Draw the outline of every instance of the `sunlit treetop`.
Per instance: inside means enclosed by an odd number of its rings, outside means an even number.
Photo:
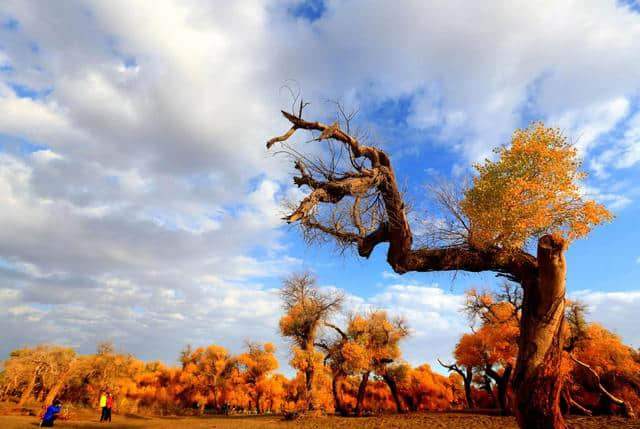
[[[472,185],[464,191],[463,199],[460,203],[460,210],[468,220],[469,243],[472,247],[482,249],[493,247],[519,249],[528,245],[530,241],[546,234],[560,234],[570,242],[587,235],[594,226],[612,220],[612,215],[603,205],[591,200],[586,200],[580,190],[580,184],[587,175],[581,168],[582,163],[575,148],[559,130],[545,127],[541,122],[535,122],[525,129],[519,129],[514,132],[510,144],[494,149],[499,158],[495,161],[487,160],[474,166],[478,174],[473,180]]]

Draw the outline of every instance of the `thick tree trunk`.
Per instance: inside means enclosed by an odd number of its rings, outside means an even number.
[[[334,405],[335,409],[341,416],[346,417],[348,413],[342,403],[339,393],[339,384],[343,377],[343,374],[338,374],[333,377],[332,384],[332,389],[334,401]]]
[[[366,387],[370,373],[366,372],[362,374],[361,384],[360,382],[357,396],[357,400],[355,412],[356,416],[361,416],[362,412],[362,405],[366,391]]]
[[[497,382],[498,394],[498,400],[501,411],[503,415],[509,415],[510,413],[507,401],[508,382],[508,378],[502,378]],[[511,372],[510,370],[509,368],[509,372]]]
[[[315,403],[313,391],[313,384],[314,372],[315,372],[313,368],[310,368],[305,371],[306,384],[305,387],[305,394],[307,403],[307,407],[310,411],[315,409]]]
[[[471,385],[473,376],[472,371],[472,367],[466,367],[466,373],[463,377],[465,393],[467,404],[469,409],[474,409],[474,404],[472,396]]]
[[[260,414],[260,401],[262,394],[260,393],[259,392],[256,396],[256,414]]]
[[[483,377],[482,389],[485,390],[492,401],[492,405],[496,407],[498,406],[497,402],[497,398],[495,396],[492,386],[491,379],[487,376],[489,375],[484,374]]]
[[[383,378],[389,387],[396,405],[397,411],[399,413],[403,413],[403,409],[402,406],[401,401],[398,394],[397,385],[396,381],[391,377],[387,375],[384,375]]]
[[[20,407],[21,406],[30,398],[32,393],[35,386],[38,375],[36,371],[32,377],[28,385],[24,391],[23,392],[17,405]]]
[[[305,371],[305,397],[307,404],[307,408],[310,412],[316,408],[316,404],[315,391],[314,393],[313,388],[315,373],[314,363],[311,359],[308,363],[308,367]],[[315,334],[313,334],[308,337],[304,347],[310,360],[315,351]]]
[[[57,397],[62,389],[65,385],[68,378],[75,366],[75,361],[70,362],[68,367],[59,377],[56,383],[53,387],[48,393],[44,401],[45,406],[50,406]]]
[[[383,150],[359,144],[358,140],[341,130],[337,126],[303,120],[301,116],[304,105],[301,101],[298,116],[282,111],[292,126],[285,134],[269,139],[267,149],[277,142],[284,142],[299,129],[321,131],[317,141],[332,138],[343,143],[350,150],[353,159],[370,161],[369,168],[354,165],[354,171],[337,178],[325,174],[324,178],[316,179],[307,170],[302,157],[297,156],[296,167],[302,176],[293,178],[296,185],[309,187],[312,191],[286,219],[289,223],[300,222],[304,229],[332,236],[342,244],[353,243],[362,257],[368,258],[377,244],[388,243],[387,261],[396,273],[464,270],[470,272],[495,271],[523,284],[524,298],[521,321],[520,347],[513,386],[517,396],[517,417],[521,428],[562,429],[567,428],[560,413],[559,400],[563,379],[561,362],[563,341],[561,337],[565,300],[565,272],[564,253],[567,244],[562,238],[546,235],[538,241],[538,259],[522,250],[495,248],[480,250],[464,245],[439,248],[412,248],[412,233],[405,211],[406,207],[398,187],[389,156]],[[379,222],[373,231],[357,227],[361,223],[355,221],[352,229],[320,222],[312,214],[319,203],[338,204],[346,197],[360,197],[374,190],[383,201],[387,222]]]
[[[512,365],[507,365],[502,375],[498,374],[490,365],[486,365],[485,371],[487,375],[492,378],[495,382],[497,387],[498,397],[498,405],[503,415],[509,415],[509,407],[507,401],[508,384],[512,370]]]
[[[561,412],[559,401],[564,379],[562,368],[563,349],[562,326],[564,320],[565,298],[565,276],[566,272],[564,254],[566,243],[562,238],[547,235],[540,239],[538,245],[538,277],[523,279],[522,284],[524,291],[518,359],[513,385],[517,398],[516,415],[521,429],[562,429],[567,428]]]
[[[413,412],[417,411],[417,404],[415,400],[412,396],[413,395],[405,394],[403,396],[404,400],[407,405],[409,410]]]

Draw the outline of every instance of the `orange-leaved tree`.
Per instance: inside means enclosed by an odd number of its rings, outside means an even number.
[[[400,394],[408,406],[411,411],[426,410],[443,410],[450,409],[452,404],[457,400],[456,384],[458,381],[441,375],[432,371],[430,365],[424,364],[414,368],[405,367],[406,373],[399,384],[399,388]]]
[[[48,345],[39,345],[32,348],[28,347],[12,351],[8,359],[4,364],[4,375],[6,382],[0,399],[5,399],[12,391],[20,392],[18,403],[19,407],[32,399],[42,403],[46,399],[51,402],[58,394],[62,386],[59,382],[60,379],[66,380],[68,370],[75,358],[75,352],[67,347]],[[53,398],[50,398],[49,392],[53,392]]]
[[[217,345],[210,345],[206,347],[200,347],[194,350],[189,347],[182,352],[180,361],[181,360],[183,367],[183,371],[189,373],[189,386],[194,392],[193,394],[197,395],[200,413],[203,413],[206,405],[211,404],[215,410],[220,409],[221,403],[222,390],[225,380],[225,376],[228,376],[236,362],[231,357],[225,348]]]
[[[272,343],[268,342],[263,345],[251,342],[246,342],[246,352],[238,356],[238,361],[242,370],[245,386],[249,391],[249,395],[252,399],[257,414],[261,413],[261,400],[265,394],[269,391],[269,374],[274,370],[278,368],[278,362],[275,356],[275,347]]]
[[[466,295],[465,311],[472,320],[478,319],[482,322],[480,329],[476,330],[471,334],[464,334],[456,346],[454,355],[458,364],[467,368],[476,368],[477,373],[483,372],[483,379],[494,381],[497,388],[497,403],[502,412],[506,414],[510,409],[508,394],[510,380],[518,352],[517,340],[519,336],[520,312],[522,304],[522,297],[515,285],[505,282],[502,287],[502,292],[494,295],[485,292],[481,293],[474,289],[469,290]]]
[[[343,125],[339,120],[330,125],[301,118],[305,104],[301,101],[297,112],[281,112],[291,125],[288,131],[267,141],[268,148],[280,142],[285,153],[292,157],[298,174],[293,180],[297,186],[308,188],[310,192],[302,201],[294,205],[286,221],[299,223],[307,240],[332,236],[341,247],[353,246],[361,257],[369,257],[378,244],[387,243],[387,261],[396,273],[459,270],[474,272],[494,271],[520,284],[524,290],[519,353],[514,378],[518,422],[522,428],[566,428],[559,406],[559,396],[564,377],[561,370],[565,285],[565,251],[571,241],[586,236],[593,226],[611,219],[611,215],[602,205],[584,198],[578,185],[585,176],[575,149],[559,131],[534,123],[528,128],[514,132],[511,143],[496,150],[497,160],[476,165],[477,175],[460,200],[446,192],[437,193],[438,198],[449,211],[452,229],[436,236],[436,240],[414,249],[412,231],[407,215],[407,207],[388,153],[376,147],[362,144],[350,131],[351,115],[343,115]],[[287,142],[299,129],[315,132],[315,141],[326,141],[325,156],[304,155]],[[537,239],[537,256],[528,252],[529,245]]]
[[[574,365],[570,373],[571,382],[564,391],[567,407],[574,407],[582,412],[590,415],[594,411],[598,413],[610,414],[618,411],[628,417],[635,417],[634,408],[640,407],[640,356],[636,350],[624,344],[618,336],[596,323],[586,324],[582,319],[580,312],[584,311],[584,307],[572,305],[572,310],[567,317],[570,321],[572,339],[570,346],[571,359]]]
[[[398,344],[410,334],[404,319],[397,317],[390,320],[386,312],[381,310],[375,310],[366,315],[354,314],[349,317],[346,331],[330,323],[326,324],[338,333],[338,337],[331,343],[325,341],[320,344],[327,353],[326,359],[333,373],[333,388],[335,407],[341,414],[346,415],[346,410],[340,400],[339,384],[347,376],[356,376],[360,377],[354,413],[361,416],[367,386],[372,373],[376,374],[382,378],[389,388],[399,413],[402,409],[397,384],[399,379],[396,372],[396,364],[402,355]]]
[[[284,279],[280,294],[286,314],[280,319],[279,325],[280,331],[283,336],[291,340],[293,357],[290,364],[305,375],[305,386],[306,408],[311,409],[317,408],[319,392],[314,382],[315,375],[322,366],[322,354],[316,350],[316,340],[319,330],[332,314],[340,309],[343,301],[343,296],[340,292],[332,291],[321,291],[317,288],[315,277],[309,272],[295,273]]]
[[[389,388],[395,403],[397,412],[403,411],[398,392],[397,382],[403,380],[404,370],[397,371],[402,368],[396,366],[401,356],[400,342],[409,336],[409,330],[406,321],[401,317],[397,317],[390,319],[385,311],[379,310],[371,312],[366,320],[367,324],[365,331],[366,339],[366,347],[370,354],[370,367],[373,372],[382,377]]]

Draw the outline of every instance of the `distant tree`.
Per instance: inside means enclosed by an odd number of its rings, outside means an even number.
[[[55,399],[57,399],[72,373],[77,369],[81,360],[76,355],[74,349],[63,347],[55,347],[50,355],[50,364],[49,369],[43,378],[43,395],[46,391],[46,397],[44,397],[44,405],[52,404]]]
[[[473,272],[494,271],[521,285],[524,291],[519,352],[513,386],[517,394],[517,418],[522,428],[566,428],[558,403],[564,377],[561,371],[565,284],[565,252],[570,242],[587,235],[593,226],[611,220],[611,215],[601,204],[583,198],[578,185],[585,176],[576,150],[559,131],[534,123],[529,128],[515,131],[510,143],[495,150],[498,160],[475,165],[478,174],[460,199],[445,190],[436,193],[437,198],[448,211],[451,221],[442,223],[448,228],[427,245],[413,249],[413,236],[406,212],[407,208],[388,154],[378,148],[361,144],[349,131],[352,115],[341,115],[346,131],[341,128],[339,120],[330,125],[304,120],[302,115],[305,104],[301,101],[296,113],[281,112],[292,125],[288,132],[267,141],[268,149],[280,141],[284,152],[293,158],[299,175],[293,178],[296,185],[311,191],[299,204],[292,205],[292,213],[285,218],[288,223],[297,222],[309,241],[331,236],[342,249],[352,245],[361,257],[368,257],[379,243],[388,243],[387,262],[397,273],[460,270]],[[326,157],[306,155],[286,142],[300,129],[315,132],[315,141],[327,141]],[[537,257],[527,252],[530,244],[537,240]]]
[[[225,376],[229,375],[232,367],[237,363],[231,357],[226,349],[217,345],[211,345],[206,347],[199,347],[194,350],[188,346],[181,354],[181,360],[184,371],[190,373],[188,386],[193,390],[192,396],[198,398],[199,407],[200,413],[203,413],[206,405],[211,404],[214,409],[220,409],[220,404],[221,390],[224,386]]]
[[[329,317],[341,308],[343,301],[343,294],[336,291],[321,291],[317,288],[315,277],[309,272],[295,273],[284,279],[280,294],[285,312],[279,323],[280,332],[283,336],[292,340],[292,351],[294,356],[291,362],[292,366],[305,374],[305,393],[308,409],[312,409],[316,406],[317,394],[314,384],[314,377],[318,369],[322,364],[322,354],[316,350],[315,344],[319,330]]]
[[[252,399],[257,414],[261,413],[261,400],[269,388],[269,381],[268,377],[271,372],[278,368],[278,362],[275,356],[275,346],[269,342],[263,344],[248,342],[246,344],[246,352],[238,356],[238,361],[242,369],[243,373],[244,384],[250,389]]]
[[[568,299],[567,303],[566,316],[566,320],[568,324],[569,333],[568,336],[568,343],[565,347],[566,350],[570,352],[578,345],[588,338],[588,324],[585,318],[585,315],[588,311],[588,307],[583,303],[579,301],[569,301]]]
[[[619,337],[598,324],[587,324],[579,340],[575,342],[571,354],[573,364],[570,374],[571,381],[568,392],[570,405],[575,406],[582,411],[591,414],[589,408],[594,409],[600,413],[612,414],[616,408],[626,417],[635,417],[634,408],[640,407],[640,365],[636,359],[636,353],[634,349],[622,343]],[[573,310],[576,314],[580,315],[580,310]]]
[[[346,416],[346,410],[340,400],[339,383],[347,376],[359,376],[359,383],[354,413],[361,416],[367,386],[372,373],[377,374],[383,379],[389,388],[395,403],[398,412],[403,411],[396,383],[400,380],[396,365],[401,357],[399,343],[410,334],[405,321],[400,317],[390,320],[386,312],[381,310],[371,311],[368,315],[356,314],[350,315],[345,331],[330,323],[326,324],[338,333],[338,337],[331,343],[325,342],[320,344],[327,353],[326,360],[332,369],[333,373],[333,391],[336,410]]]
[[[479,292],[475,289],[467,290],[464,311],[472,322],[479,320],[481,324],[479,329],[470,334],[464,334],[456,346],[454,353],[457,365],[466,368],[469,374],[471,368],[482,377],[482,384],[489,394],[493,395],[491,388],[491,380],[495,383],[497,390],[497,404],[502,412],[507,414],[510,409],[508,392],[518,350],[519,325],[522,305],[522,297],[515,285],[505,282],[498,293]],[[465,373],[463,379],[468,380]],[[470,392],[470,387],[465,390]],[[466,386],[470,383],[466,381]]]
[[[450,409],[457,400],[456,393],[456,385],[459,381],[446,377],[434,372],[428,364],[424,364],[412,369],[405,364],[403,370],[407,372],[400,377],[402,381],[398,383],[401,398],[402,396],[411,411],[428,410],[443,410]]]

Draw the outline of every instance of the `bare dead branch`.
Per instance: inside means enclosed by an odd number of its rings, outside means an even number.
[[[593,377],[596,383],[596,386],[601,394],[605,396],[609,400],[613,403],[620,406],[622,410],[624,416],[630,418],[635,418],[635,414],[630,404],[623,400],[618,398],[609,392],[601,383],[600,377],[594,369],[589,365],[579,360],[570,354],[570,358],[576,363],[588,371]]]
[[[345,340],[349,338],[348,337],[347,334],[338,327],[336,325],[326,322],[325,321],[325,326],[329,327],[333,329],[339,334],[340,334],[341,338]]]
[[[477,272],[489,270],[509,275],[513,279],[528,277],[537,272],[537,260],[524,251],[508,251],[498,248],[483,250],[472,249],[465,241],[469,228],[464,219],[457,211],[453,194],[444,192],[438,194],[441,202],[453,215],[462,226],[458,230],[454,244],[447,247],[427,247],[412,249],[413,237],[407,216],[407,209],[403,194],[399,191],[390,160],[385,152],[372,146],[362,145],[357,139],[341,129],[337,121],[330,125],[319,122],[311,122],[282,111],[283,116],[292,123],[292,128],[283,135],[270,140],[266,146],[270,147],[276,142],[285,142],[298,129],[321,132],[315,140],[340,142],[348,148],[354,160],[362,159],[368,161],[369,167],[353,167],[360,164],[351,162],[352,170],[341,174],[337,172],[336,151],[329,143],[330,163],[318,161],[313,164],[305,162],[297,152],[292,152],[301,175],[293,180],[299,186],[308,186],[312,191],[285,220],[290,223],[298,221],[306,231],[315,230],[333,237],[343,245],[354,244],[361,256],[368,257],[378,243],[389,242],[387,261],[395,272],[459,270]],[[338,207],[346,197],[354,198],[354,203],[348,207]],[[327,215],[322,215],[322,203],[335,206]],[[364,198],[369,200],[368,210],[362,210],[360,203]],[[369,227],[364,229],[363,218],[366,213],[370,223]],[[313,171],[318,172],[323,178],[313,178]],[[304,166],[314,167],[312,171]]]

